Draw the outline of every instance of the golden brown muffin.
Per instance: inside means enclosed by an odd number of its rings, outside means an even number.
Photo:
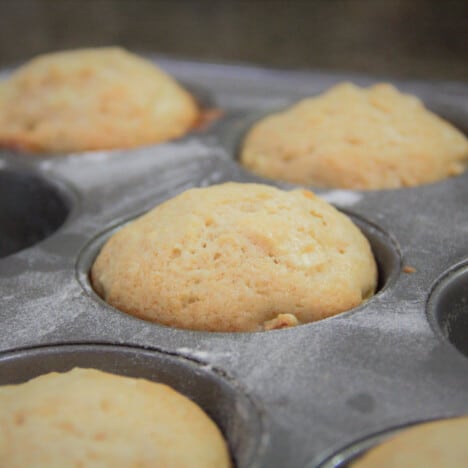
[[[75,369],[64,374],[52,373],[41,376],[23,384],[0,387],[0,466],[7,468],[53,468],[74,467],[127,468],[131,467],[148,468],[226,468],[231,466],[226,445],[217,427],[199,407],[188,399],[167,386],[141,379],[128,378],[90,369]]]
[[[164,141],[183,135],[193,126],[198,116],[197,106],[193,98],[170,77],[150,62],[119,48],[100,48],[79,50],[55,53],[39,56],[20,68],[9,78],[0,83],[0,146],[16,148],[27,152],[42,153],[61,153],[91,150],[132,147]]]
[[[368,241],[350,220],[327,203],[308,191],[298,190],[287,192],[266,185],[227,183],[206,188],[191,189],[160,205],[123,228],[108,240],[93,265],[91,275],[93,287],[108,303],[123,311],[141,318],[174,327],[212,331],[252,331],[284,327],[318,320],[353,308],[373,294],[376,286],[376,265]]]
[[[336,86],[322,95],[303,100],[286,111],[271,115],[258,122],[247,135],[241,153],[241,163],[255,173],[269,178],[324,187],[333,187],[353,189],[385,189],[416,186],[459,174],[463,171],[468,159],[468,142],[464,135],[448,123],[425,108],[418,98],[401,93],[390,84],[380,84],[364,89],[347,83]]]
[[[468,417],[443,420],[418,425],[403,431],[369,451],[362,457],[352,464],[353,468],[436,468],[466,468],[468,464],[468,446],[466,442],[468,431]]]

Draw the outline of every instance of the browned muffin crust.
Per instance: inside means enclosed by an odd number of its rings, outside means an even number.
[[[174,327],[212,331],[254,331],[303,324],[342,312],[360,304],[374,293],[377,280],[377,269],[368,241],[350,219],[310,192],[302,190],[288,192],[264,185],[228,183],[205,188],[191,189],[160,205],[123,228],[110,238],[101,251],[91,270],[92,283],[96,291],[109,303],[121,310],[141,318]]]
[[[255,173],[269,178],[310,185],[353,189],[385,189],[415,186],[432,182],[463,172],[468,160],[468,139],[450,124],[426,109],[417,97],[401,93],[390,84],[380,84],[364,89],[347,83],[336,86],[322,95],[304,100],[283,112],[268,116],[255,125],[246,137],[240,156],[242,164]]]
[[[20,68],[7,79],[0,82],[0,146],[12,148],[31,153],[64,153],[117,148],[127,148],[156,143],[179,137],[189,131],[198,119],[199,110],[193,97],[163,71],[150,62],[119,48],[100,48],[53,53],[37,57]]]

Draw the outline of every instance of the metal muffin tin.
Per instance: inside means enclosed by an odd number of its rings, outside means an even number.
[[[289,189],[294,185],[262,179],[241,168],[235,159],[244,133],[257,118],[345,80],[364,85],[383,80],[360,76],[294,71],[275,71],[251,67],[192,62],[151,57],[195,92],[204,104],[221,109],[223,115],[215,122],[174,142],[128,150],[102,151],[51,157],[26,156],[3,151],[0,155],[0,247],[7,256],[0,260],[0,384],[20,382],[46,371],[61,370],[80,365],[168,382],[200,404],[218,422],[228,441],[237,467],[317,467],[340,459],[341,467],[351,446],[386,430],[420,421],[468,413],[468,174],[417,188],[379,191],[314,190],[353,218],[370,240],[379,265],[381,291],[364,305],[338,316],[294,328],[260,333],[208,333],[169,328],[131,317],[107,305],[93,292],[88,279],[89,267],[106,238],[124,223],[185,189],[229,181],[262,182]],[[468,86],[459,83],[394,82],[400,90],[420,96],[428,106],[463,130],[468,131]],[[16,213],[16,226],[8,227],[3,213]]]

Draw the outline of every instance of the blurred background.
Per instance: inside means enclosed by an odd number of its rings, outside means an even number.
[[[252,63],[272,67],[349,71],[408,78],[468,80],[468,0],[301,0],[280,1],[186,0],[161,1],[155,0],[0,0],[0,67],[27,59],[36,54],[61,49],[118,44],[139,51],[150,51],[176,57],[216,61]]]

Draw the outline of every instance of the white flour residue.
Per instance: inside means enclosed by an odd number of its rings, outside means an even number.
[[[39,271],[27,271],[18,278],[4,279],[8,290],[18,290],[18,295],[6,294],[3,298],[5,303],[0,318],[2,329],[9,331],[2,338],[2,346],[13,344],[17,346],[40,338],[73,321],[84,309],[76,302],[82,297],[82,292],[78,284],[70,280],[70,274],[66,274],[66,269],[45,274]],[[29,295],[23,296],[19,291],[29,291]]]
[[[219,358],[230,356],[230,353],[226,352],[211,352],[183,347],[181,347],[176,350],[179,354],[201,360],[202,361],[209,361],[214,359]]]
[[[80,167],[84,164],[91,164],[109,160],[119,152],[118,150],[114,151],[110,150],[111,151],[91,151],[79,153],[72,153],[65,155],[60,155],[39,162],[40,168],[45,171],[64,166],[73,167]]]
[[[218,170],[211,173],[205,178],[200,182],[199,186],[202,187],[206,187],[219,183],[223,180],[224,175],[225,174],[221,171]]]
[[[155,174],[174,165],[179,165],[183,167],[184,163],[197,161],[209,157],[212,152],[201,142],[194,140],[190,140],[182,143],[169,143],[131,150],[105,151],[100,151],[71,155],[62,159],[46,160],[40,163],[41,169],[47,171],[51,170],[70,180],[81,189],[87,190],[95,188],[101,188],[107,184],[112,188],[117,184],[151,173]]]
[[[334,190],[320,195],[320,197],[324,199],[328,202],[340,206],[351,206],[359,202],[363,197],[362,193],[352,191],[344,190]]]

